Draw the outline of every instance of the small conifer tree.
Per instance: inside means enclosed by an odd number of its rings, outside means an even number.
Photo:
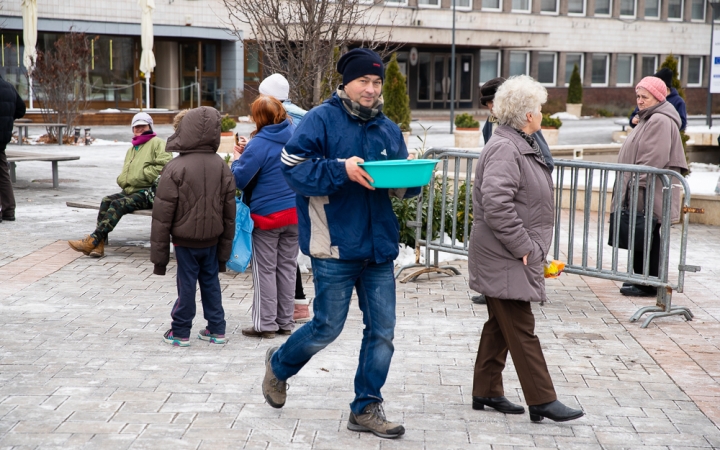
[[[384,101],[383,108],[383,113],[400,127],[401,131],[411,131],[410,124],[411,117],[409,103],[409,96],[407,90],[406,77],[401,73],[396,54],[393,54],[389,63],[386,69],[383,90],[383,97]]]
[[[680,96],[685,100],[685,95],[684,90],[681,86],[679,78],[678,68],[677,61],[674,56],[671,54],[666,57],[666,58],[661,65],[660,68],[667,68],[672,71],[673,75],[671,84],[673,88],[675,88]]]
[[[569,86],[568,90],[567,103],[570,104],[581,104],[583,94],[582,81],[580,77],[579,69],[577,64],[575,64],[569,81]]]

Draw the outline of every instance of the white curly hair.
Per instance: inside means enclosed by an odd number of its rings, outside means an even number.
[[[531,77],[526,75],[512,76],[500,86],[496,92],[493,104],[493,115],[498,119],[498,123],[502,125],[506,125],[519,130],[525,127],[528,123],[526,113],[540,114],[541,107],[547,100],[547,90],[539,83]]]

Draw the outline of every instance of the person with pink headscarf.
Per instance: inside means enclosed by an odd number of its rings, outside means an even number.
[[[666,101],[667,90],[664,82],[659,78],[649,76],[642,79],[636,86],[636,96],[639,121],[636,127],[627,138],[618,155],[618,164],[636,164],[671,170],[686,174],[688,169],[680,134],[681,118],[673,105]],[[649,257],[649,276],[658,276],[660,245],[660,223],[662,216],[663,187],[660,181],[656,179],[653,207],[653,216],[659,220],[652,232],[652,239]],[[620,290],[621,294],[628,296],[641,296],[654,297],[657,293],[655,287],[625,283]],[[644,257],[643,244],[635,242],[633,272],[643,274]],[[671,198],[671,222],[679,221],[680,211],[680,190],[674,186]],[[624,180],[617,180],[613,197],[613,205],[624,198],[630,176],[626,172]],[[638,209],[643,210],[645,206],[644,193],[648,178],[641,176],[639,181],[640,195],[638,199]]]

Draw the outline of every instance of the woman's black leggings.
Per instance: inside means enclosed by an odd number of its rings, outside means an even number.
[[[298,299],[302,300],[306,298],[304,293],[301,273],[298,265],[297,267],[296,278],[295,299]]]
[[[649,276],[658,276],[659,271],[660,235],[660,230],[661,224],[658,223],[655,227],[652,233],[652,239],[649,257]],[[633,271],[637,274],[643,274],[644,256],[644,245],[641,243],[635,243],[635,247],[633,261]],[[639,288],[644,290],[655,291],[655,288],[646,286],[636,285]]]

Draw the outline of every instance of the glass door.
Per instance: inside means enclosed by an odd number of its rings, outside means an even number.
[[[417,96],[418,108],[425,109],[449,109],[451,94],[451,55],[446,53],[420,53],[418,60],[418,91]],[[472,80],[474,75],[473,60],[473,54],[456,54],[455,62],[456,66],[456,85],[455,89],[456,107],[461,108],[472,108],[473,97],[475,90]]]

